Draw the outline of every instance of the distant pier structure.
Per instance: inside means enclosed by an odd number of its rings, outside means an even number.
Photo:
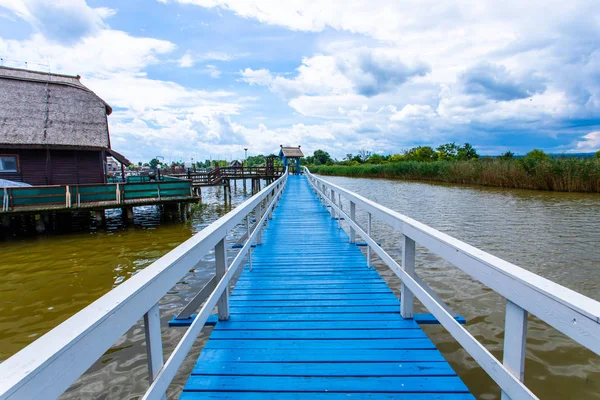
[[[15,225],[21,225],[28,220],[35,221],[36,229],[40,231],[75,212],[85,211],[94,213],[99,223],[104,223],[104,209],[122,208],[124,216],[132,220],[134,206],[157,204],[189,211],[189,202],[194,199],[190,180],[170,178],[152,182],[141,177],[125,180],[125,169],[130,163],[128,159],[112,149],[108,126],[108,117],[112,112],[112,108],[91,90],[82,84],[79,76],[65,75],[4,67],[0,67],[0,194],[2,201],[0,208],[0,224],[5,228]],[[116,182],[108,182],[107,160],[110,156],[120,164],[121,178]]]
[[[293,147],[285,147],[282,145],[280,145],[280,149],[279,156],[282,160],[284,167],[288,167],[290,160],[293,166],[295,163],[295,174],[301,174],[300,163],[300,158],[304,157],[304,156],[301,150],[301,146]]]

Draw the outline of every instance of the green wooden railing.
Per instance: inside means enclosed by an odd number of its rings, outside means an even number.
[[[180,198],[189,198],[193,196],[191,181],[168,177],[165,180],[151,182],[131,181],[126,183],[44,186],[3,188],[3,200],[0,212],[9,212],[21,209],[35,210],[73,208],[84,208],[96,206],[117,206],[154,200],[159,201]]]

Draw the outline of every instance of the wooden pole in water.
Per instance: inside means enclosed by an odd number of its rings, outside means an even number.
[[[95,213],[95,218],[98,225],[103,225],[104,223],[105,215],[104,210],[96,210]]]

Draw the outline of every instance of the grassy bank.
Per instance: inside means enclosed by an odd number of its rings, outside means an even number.
[[[323,175],[334,175],[354,177],[372,177],[482,185],[498,187],[571,192],[587,192],[600,193],[600,159],[581,159],[564,157],[540,160],[526,159],[477,159],[466,161],[439,161],[427,162],[409,161],[381,164],[337,165],[329,165],[309,166],[311,171]]]

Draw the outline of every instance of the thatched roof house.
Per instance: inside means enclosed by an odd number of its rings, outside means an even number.
[[[78,76],[63,75],[4,67],[0,67],[0,161],[0,178],[27,182],[35,185],[50,184],[99,183],[106,181],[106,160],[107,152],[111,152],[107,117],[112,111],[111,107],[92,91],[81,83]]]
[[[301,146],[295,147],[284,147],[282,144],[280,147],[280,157],[293,158],[299,158],[304,157],[304,156],[301,150]]]
[[[300,163],[300,158],[304,157],[304,156],[301,150],[301,146],[293,147],[285,147],[282,145],[280,145],[280,151],[278,156],[282,159],[285,168],[289,167],[289,160],[295,161],[293,171],[297,174],[301,174]]]

